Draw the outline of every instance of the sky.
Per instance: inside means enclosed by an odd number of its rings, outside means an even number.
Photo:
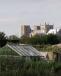
[[[45,22],[50,24],[54,24],[55,28],[61,28],[61,0],[0,0],[0,31],[5,32],[7,36],[8,35],[14,35],[12,34],[18,35],[20,31],[20,26],[24,24],[27,24],[32,26],[32,25],[36,24],[37,25],[46,23]]]

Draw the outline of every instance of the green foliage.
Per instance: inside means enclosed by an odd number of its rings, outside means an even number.
[[[8,37],[10,38],[7,39],[8,42],[15,43],[19,43],[20,41],[20,40],[16,35],[12,35]]]
[[[58,37],[56,35],[50,34],[48,35],[47,36],[47,43],[50,44],[55,44],[59,43]]]
[[[21,37],[21,43],[30,44],[34,45],[47,44],[55,44],[59,43],[59,39],[58,36],[50,34],[49,35],[37,36],[39,35],[34,36],[30,38],[31,37],[24,37],[26,36]]]
[[[25,44],[29,44],[30,38],[26,36],[22,36],[20,40],[20,42]]]
[[[9,75],[14,76],[58,76],[59,72],[61,72],[60,69],[61,71],[61,63],[54,62],[50,61],[52,62],[41,61],[43,60],[38,60],[34,61],[31,57],[31,59],[27,59],[26,57],[22,57],[18,56],[18,57],[11,56],[7,56],[3,57],[5,56],[0,56],[0,75],[3,76],[11,76]],[[60,76],[60,75],[59,74],[59,76]]]
[[[33,48],[34,46],[37,50],[47,52],[61,52],[61,47],[59,47],[55,45],[33,45]]]
[[[0,32],[0,47],[4,47],[2,46],[6,45],[7,41],[5,34],[2,32]]]

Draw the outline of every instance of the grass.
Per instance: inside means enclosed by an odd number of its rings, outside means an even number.
[[[34,45],[35,48],[40,51],[47,52],[45,51],[50,52],[61,52],[61,47],[49,45]]]
[[[20,56],[16,57],[12,56],[11,57],[7,56],[8,57],[2,57],[1,55],[0,60],[0,76],[57,76],[61,76],[60,72],[61,74],[61,63],[48,62],[50,63],[43,61],[39,60],[35,60],[31,59],[29,60],[24,57],[18,57]],[[60,75],[58,75],[58,74],[59,74]]]

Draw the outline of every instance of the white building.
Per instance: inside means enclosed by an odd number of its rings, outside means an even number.
[[[45,23],[44,25],[39,24],[41,25],[34,25],[34,29],[30,34],[30,38],[32,36],[39,35],[43,35],[47,34],[47,32],[51,29],[53,29],[53,25],[50,25]]]
[[[51,29],[47,32],[47,36],[49,34],[57,34],[57,35],[61,34],[61,29]]]

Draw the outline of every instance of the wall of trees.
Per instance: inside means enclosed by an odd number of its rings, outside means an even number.
[[[30,38],[31,37],[24,37],[26,36],[21,37],[20,42],[22,43],[35,45],[46,44],[57,44],[61,42],[61,37],[60,37],[56,35],[50,34],[48,35],[40,36],[36,35]]]

